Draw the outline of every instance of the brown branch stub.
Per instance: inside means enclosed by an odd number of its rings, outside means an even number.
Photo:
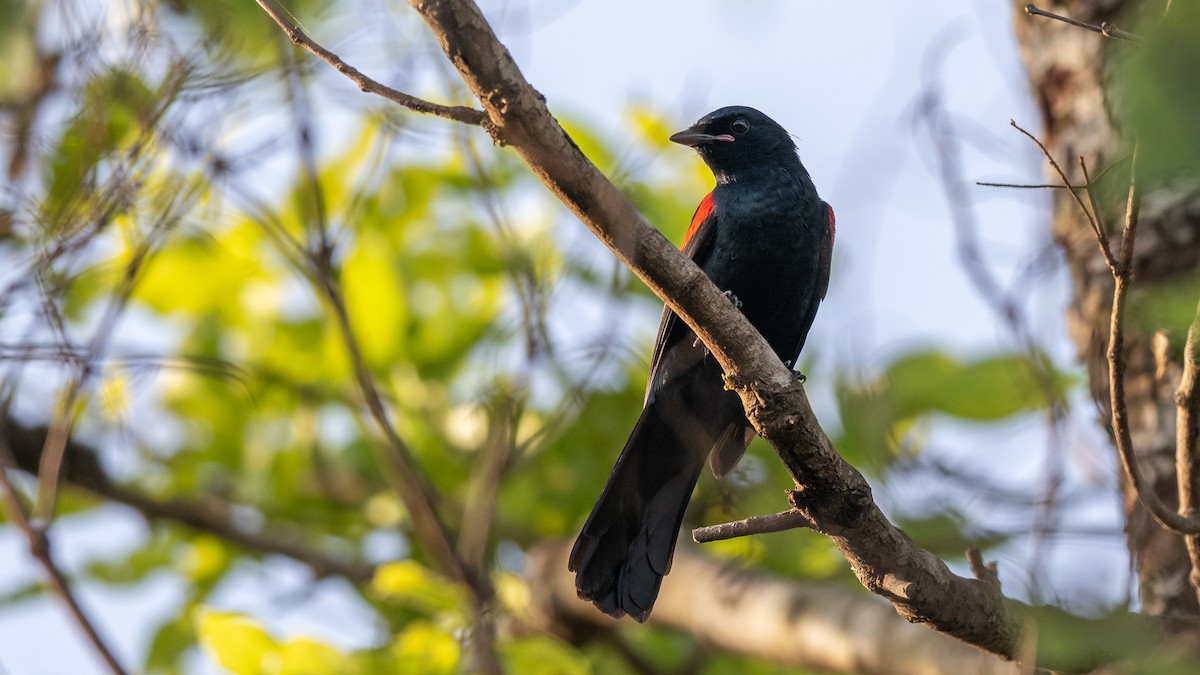
[[[697,543],[706,543],[745,536],[778,532],[799,528],[811,528],[811,523],[805,513],[795,509],[788,510],[772,514],[752,516],[741,520],[692,529],[692,540]]]
[[[1027,15],[1048,18],[1101,34],[1105,37],[1140,45],[1144,41],[1140,36],[1121,29],[1110,22],[1105,21],[1098,25],[1088,23],[1041,9],[1031,3],[1026,5],[1024,9]]]
[[[997,563],[994,561],[990,562],[986,562],[983,558],[981,550],[975,546],[971,546],[966,551],[966,558],[970,569],[975,578],[986,583],[995,588],[998,593],[1001,589],[1000,579],[999,581]]]
[[[290,18],[290,14],[274,0],[255,0],[293,43],[315,55],[329,64],[357,85],[361,91],[378,95],[416,112],[433,115],[461,123],[479,126],[484,125],[487,116],[481,111],[463,106],[447,106],[416,97],[387,86],[365,75],[333,53],[314,41]]]

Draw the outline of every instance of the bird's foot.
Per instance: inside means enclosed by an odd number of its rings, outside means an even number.
[[[732,290],[726,290],[723,294],[729,299],[736,309],[742,309],[743,304],[738,297],[734,294]]]
[[[792,374],[795,381],[802,383],[806,382],[807,376],[803,373],[798,370],[792,369],[793,364],[794,363],[790,360],[784,362],[785,366],[792,370]]]

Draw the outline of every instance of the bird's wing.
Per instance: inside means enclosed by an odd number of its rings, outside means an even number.
[[[701,201],[693,216],[681,248],[682,252],[702,267],[706,258],[710,254],[715,237],[717,221],[711,191]],[[662,316],[652,355],[646,394],[646,402],[650,400],[666,350],[686,337],[693,339],[694,334],[688,327],[669,307],[665,307]]]
[[[834,212],[832,206],[822,200],[827,220],[825,231],[822,235],[819,254],[817,283],[818,297],[823,301],[827,291],[830,277],[832,252],[836,235],[836,224]]]

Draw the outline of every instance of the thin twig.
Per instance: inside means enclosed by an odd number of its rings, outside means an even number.
[[[1114,291],[1110,325],[1110,338],[1108,352],[1110,371],[1110,400],[1113,432],[1123,470],[1130,481],[1140,502],[1161,525],[1182,534],[1195,535],[1200,534],[1200,519],[1170,510],[1158,496],[1143,474],[1135,456],[1126,403],[1125,389],[1124,322],[1128,290],[1132,281],[1134,244],[1140,208],[1140,191],[1136,176],[1136,146],[1130,168],[1130,184],[1119,259],[1114,268]]]
[[[1089,174],[1085,158],[1081,154],[1077,160],[1084,176],[1085,182],[1084,186],[1091,206],[1091,212],[1095,219],[1095,234],[1102,253],[1108,262],[1111,258],[1111,245],[1108,238],[1103,216],[1099,209],[1099,202],[1095,197],[1094,184]]]
[[[1017,124],[1014,120],[1010,120],[1010,125],[1034,142],[1041,150],[1051,166],[1059,176],[1064,186],[1086,216],[1093,231],[1101,242],[1106,242],[1107,238],[1103,233],[1093,213],[1087,207],[1077,193],[1078,187],[1071,184],[1064,172],[1044,144],[1034,135]],[[1116,268],[1116,262],[1109,248],[1101,243],[1101,253],[1111,270]]]
[[[368,367],[350,320],[344,299],[334,278],[333,269],[318,269],[311,271],[316,284],[330,306],[350,359],[359,391],[371,416],[383,437],[388,459],[387,465],[396,473],[391,483],[409,512],[417,538],[449,576],[471,586],[474,582],[455,551],[452,538],[434,506],[437,501],[431,482],[420,468],[411,451],[399,435],[391,421],[373,376]],[[322,266],[322,260],[310,261]]]
[[[992,187],[1022,189],[1073,189],[1069,186],[1065,186],[1060,184],[1022,184],[976,181],[975,185],[983,187]]]
[[[752,516],[742,520],[692,529],[692,539],[697,543],[705,543],[752,535],[778,532],[793,529],[811,527],[811,522],[807,515],[797,509],[791,509],[773,514]]]
[[[462,582],[469,591],[476,620],[471,633],[472,657],[471,669],[476,672],[501,673],[494,645],[494,623],[487,607],[492,591],[486,575],[471,570],[456,551],[451,534],[443,522],[435,506],[439,498],[430,481],[392,424],[374,379],[369,370],[350,321],[345,302],[336,284],[333,269],[325,265],[326,260],[317,258],[309,261],[315,266],[312,274],[318,287],[331,307],[351,361],[356,381],[371,416],[384,438],[388,466],[395,475],[390,482],[407,509],[418,541],[430,555],[451,578]]]
[[[964,271],[983,299],[989,303],[1010,331],[1024,359],[1023,364],[1041,393],[1044,400],[1048,442],[1043,454],[1045,466],[1043,485],[1030,532],[1030,554],[1029,579],[1035,592],[1044,548],[1053,545],[1053,533],[1057,527],[1056,507],[1062,482],[1063,458],[1060,441],[1063,412],[1061,385],[1035,335],[1014,290],[1005,287],[991,271],[986,263],[987,250],[980,239],[980,229],[963,174],[961,148],[953,121],[941,104],[937,86],[931,82],[925,86],[924,105],[918,108],[919,119],[927,126],[935,149],[934,156],[955,227],[957,253]]]
[[[467,124],[482,126],[488,118],[483,111],[463,106],[446,106],[415,97],[382,84],[368,77],[314,41],[290,18],[290,14],[274,0],[255,0],[284,32],[293,43],[312,53],[332,66],[339,72],[355,83],[362,91],[378,95],[416,112],[424,113]]]
[[[1200,507],[1200,375],[1200,303],[1196,314],[1188,330],[1183,357],[1183,372],[1180,384],[1175,394],[1177,409],[1176,436],[1176,466],[1180,513],[1194,519]],[[1189,577],[1194,590],[1200,595],[1200,537],[1191,535],[1184,538],[1191,562],[1192,570]]]
[[[1144,39],[1137,35],[1121,29],[1110,22],[1105,21],[1097,25],[1088,23],[1041,9],[1032,4],[1027,4],[1024,9],[1026,13],[1032,16],[1039,16],[1063,22],[1067,24],[1095,32],[1109,38],[1125,41],[1140,45]]]
[[[15,524],[28,540],[30,552],[43,569],[51,589],[65,606],[113,674],[124,675],[128,672],[121,664],[77,599],[68,581],[53,559],[49,540],[44,529],[34,527],[29,518],[8,475],[6,466],[16,466],[5,435],[0,432],[0,484],[4,491],[3,511],[8,522]]]

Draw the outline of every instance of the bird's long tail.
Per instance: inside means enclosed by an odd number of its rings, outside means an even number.
[[[687,429],[690,425],[671,424],[661,406],[652,403],[644,409],[571,553],[569,569],[576,572],[576,586],[580,597],[592,601],[598,608],[617,619],[626,614],[641,622],[646,620],[658,594],[663,577],[668,573],[685,509],[713,442],[711,438],[681,438],[678,429]]]

